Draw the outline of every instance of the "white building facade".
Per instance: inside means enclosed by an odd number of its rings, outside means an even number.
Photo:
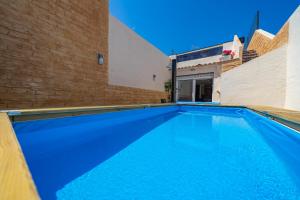
[[[177,63],[176,88],[176,101],[183,102],[220,102],[220,78],[222,71],[222,65],[229,62],[241,60],[241,52],[243,48],[243,44],[237,36],[234,36],[234,39],[231,41],[209,47],[187,52],[180,54],[170,56],[171,59],[176,59]]]
[[[165,82],[171,79],[171,73],[168,67],[169,63],[169,58],[157,48],[130,29],[113,16],[110,16],[109,21],[109,84],[112,85],[123,86],[148,90],[164,92],[165,90]]]

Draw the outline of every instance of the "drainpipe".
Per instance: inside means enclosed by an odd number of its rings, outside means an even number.
[[[171,60],[172,66],[172,84],[171,97],[171,101],[172,103],[176,103],[176,84],[177,68],[177,63],[176,58]]]
[[[260,13],[258,9],[256,16],[256,29],[257,31],[260,27]]]

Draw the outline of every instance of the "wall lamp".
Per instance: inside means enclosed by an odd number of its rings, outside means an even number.
[[[153,74],[153,81],[157,80],[156,79],[156,74]]]
[[[104,58],[103,54],[98,53],[97,56],[98,60],[98,64],[101,65],[105,64],[104,63]]]

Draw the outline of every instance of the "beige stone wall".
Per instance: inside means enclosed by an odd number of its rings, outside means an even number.
[[[118,86],[109,85],[107,88],[106,95],[106,104],[109,105],[120,105],[133,104],[137,104],[160,103],[162,98],[163,99],[167,99],[168,98],[168,94],[164,92],[134,88],[130,87]]]
[[[288,43],[289,33],[289,23],[287,22],[276,35],[274,38],[267,37],[267,36],[263,34],[258,31],[255,32],[248,47],[248,50],[254,50],[259,54],[257,55],[262,55],[273,50],[283,46],[284,45]]]
[[[1,108],[57,107],[60,106],[74,106],[95,105],[104,102],[103,95],[107,81],[108,61],[108,1],[104,0],[91,0],[83,1],[79,0],[65,1],[36,1],[26,0],[14,1],[0,0],[0,40],[0,102]],[[98,65],[96,54],[98,51],[105,55],[106,61],[104,65]]]
[[[242,59],[233,59],[235,60],[226,61],[222,63],[222,72],[225,72],[230,70],[242,64]]]
[[[281,29],[277,34],[269,45],[268,50],[268,52],[283,46],[284,45],[288,43],[289,37],[289,23],[287,22]]]
[[[269,47],[268,47],[272,40],[273,39],[269,37],[258,31],[257,30],[254,34],[248,47],[248,50],[255,50],[259,56],[260,56],[267,52]]]
[[[135,89],[123,88],[118,88],[118,93],[109,90],[108,79],[108,0],[90,0],[54,1],[20,0],[16,1],[0,0],[0,109],[30,108],[51,107],[105,105],[117,103],[145,103],[147,98],[152,103],[151,92],[141,92]],[[105,61],[103,65],[98,65],[97,60],[97,52],[103,53]],[[127,95],[124,102],[114,100],[122,96]],[[159,91],[160,97],[164,97],[163,93]],[[140,95],[144,95],[144,98],[136,98]]]

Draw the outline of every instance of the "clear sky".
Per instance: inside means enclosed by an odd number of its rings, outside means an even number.
[[[300,3],[300,0],[110,0],[110,7],[111,14],[158,48],[168,56],[173,50],[177,53],[193,49],[212,45],[226,41],[232,40],[234,34],[241,36],[247,36],[249,32],[256,11],[259,10],[261,14],[261,28],[275,34],[294,11]]]

